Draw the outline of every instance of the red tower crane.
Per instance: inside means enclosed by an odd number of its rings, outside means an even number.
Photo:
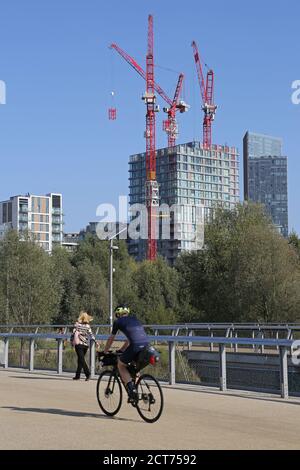
[[[176,145],[176,140],[178,136],[178,125],[176,119],[176,112],[179,111],[182,113],[188,111],[189,107],[185,102],[179,99],[181,92],[183,84],[184,79],[184,75],[180,73],[179,77],[175,92],[174,97],[172,102],[168,101],[166,102],[169,104],[169,108],[163,108],[163,111],[168,114],[168,119],[164,120],[163,125],[163,130],[167,132],[168,138],[168,147],[172,147]]]
[[[176,119],[176,112],[184,113],[184,112],[188,111],[189,107],[184,101],[180,100],[180,96],[182,89],[184,79],[184,75],[180,73],[178,80],[173,100],[171,100],[161,87],[156,83],[154,81],[154,88],[157,93],[161,96],[163,100],[167,103],[168,107],[163,108],[163,111],[167,113],[168,117],[163,123],[163,130],[167,133],[168,137],[168,147],[172,147],[176,145],[176,141],[178,134],[178,125]],[[132,66],[135,71],[146,81],[146,73],[136,60],[118,46],[117,44],[113,43],[110,47],[120,54],[128,64]]]
[[[204,111],[203,130],[203,142],[205,148],[210,149],[212,144],[212,122],[214,121],[217,107],[214,103],[214,73],[212,69],[209,69],[207,74],[206,81],[206,85],[205,83],[203,71],[200,57],[197,45],[195,41],[192,41],[192,47],[194,52],[194,56],[200,88],[202,100],[202,110]]]
[[[151,261],[155,260],[157,256],[157,238],[156,234],[157,216],[157,209],[159,205],[159,188],[156,179],[156,145],[155,132],[156,128],[155,123],[155,114],[159,109],[156,103],[155,89],[154,72],[154,46],[153,23],[153,19],[152,15],[149,15],[148,20],[148,49],[146,59],[146,91],[143,98],[147,108],[146,119],[146,131],[145,135],[146,139],[146,203],[148,215],[148,236],[147,259]]]

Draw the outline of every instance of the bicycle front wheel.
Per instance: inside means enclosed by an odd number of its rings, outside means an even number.
[[[141,375],[136,384],[138,395],[137,410],[139,414],[143,420],[149,423],[153,423],[157,421],[160,417],[162,413],[164,404],[163,395],[161,387],[158,381],[152,376],[148,374]]]
[[[98,402],[101,409],[105,414],[109,416],[113,416],[117,414],[121,407],[122,401],[122,389],[120,381],[116,374],[113,371],[105,370],[99,376],[96,389],[97,397]]]

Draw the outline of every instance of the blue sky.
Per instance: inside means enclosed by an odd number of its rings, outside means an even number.
[[[289,158],[289,195],[290,229],[295,228],[300,234],[300,217],[298,205],[300,197],[300,158],[299,143],[300,107],[291,103],[291,83],[300,78],[300,30],[299,26],[300,4],[295,0],[277,2],[252,0],[247,6],[239,0],[217,0],[213,2],[156,0],[151,1],[51,0],[0,0],[0,78],[7,84],[7,104],[0,107],[0,150],[1,172],[0,201],[14,194],[29,193],[63,192],[66,231],[78,230],[96,218],[96,206],[101,203],[116,203],[118,196],[128,193],[128,155],[144,151],[145,106],[140,98],[145,88],[143,80],[116,54],[108,48],[109,43],[116,42],[136,59],[144,68],[147,33],[147,15],[154,14],[156,80],[171,97],[178,77],[175,71],[183,71],[186,76],[184,97],[192,107],[188,114],[178,117],[180,132],[179,143],[202,138],[202,115],[191,46],[191,40],[196,39],[204,60],[216,71],[216,102],[219,107],[213,131],[214,143],[238,146],[242,157],[242,137],[247,130],[279,136],[284,139],[284,152]],[[107,119],[111,91],[115,91],[115,103],[118,109],[118,119],[114,123]],[[166,146],[166,137],[160,129],[164,113],[159,113],[157,129],[157,146]]]

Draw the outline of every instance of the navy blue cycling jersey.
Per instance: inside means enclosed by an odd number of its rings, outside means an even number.
[[[130,345],[147,345],[149,342],[148,337],[140,321],[136,318],[135,314],[130,316],[125,316],[118,319],[114,322],[112,330],[112,335],[116,335],[119,330],[126,336],[130,343]]]

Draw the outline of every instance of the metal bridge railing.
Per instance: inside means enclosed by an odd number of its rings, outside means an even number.
[[[236,339],[246,337],[250,337],[254,340],[267,338],[295,340],[300,338],[300,323],[254,323],[180,323],[172,325],[162,325],[160,324],[144,325],[148,334],[152,334],[156,336],[160,334],[170,334],[176,336],[189,336],[188,349],[191,350],[193,346],[193,336],[208,336],[212,338],[223,336]],[[72,331],[74,324],[62,325],[0,325],[0,332],[9,332],[28,331],[36,333],[57,332],[61,330],[66,334]],[[110,332],[110,324],[93,324],[93,331],[97,334],[105,334]],[[236,353],[250,346],[244,344],[240,341],[233,341],[229,344]],[[265,353],[265,345],[262,343],[258,348],[253,342],[250,348],[254,352]],[[210,351],[214,353],[215,345],[214,341],[210,341],[208,345]],[[276,350],[279,351],[279,346],[276,346]]]
[[[300,323],[212,323],[180,323],[172,325],[151,324],[143,326],[149,331],[156,335],[161,331],[169,332],[173,335],[189,335],[193,336],[196,332],[207,333],[208,336],[214,337],[218,333],[222,333],[226,336],[231,337],[238,337],[239,333],[251,332],[252,338],[259,334],[263,338],[265,333],[274,334],[278,340],[279,334],[284,335],[286,339],[290,339],[295,332],[300,332]],[[73,328],[74,324],[54,325],[23,325],[19,324],[11,325],[0,324],[0,332],[17,332],[17,330],[30,330],[36,333],[46,330],[52,331],[63,329],[66,333]],[[101,330],[105,330],[108,334],[110,330],[110,324],[92,324],[97,334]]]
[[[221,391],[227,391],[227,374],[226,367],[227,353],[226,348],[239,345],[247,347],[255,346],[262,347],[271,347],[279,350],[280,378],[280,389],[281,397],[285,399],[289,398],[288,367],[288,355],[293,343],[291,339],[246,338],[245,338],[226,337],[193,336],[192,341],[196,344],[211,344],[215,347],[218,347],[219,357],[219,387]],[[7,333],[0,333],[0,340],[4,341],[4,358],[3,362],[4,368],[9,368],[9,346],[10,340],[15,339],[25,340],[29,341],[29,371],[34,371],[35,346],[35,342],[40,339],[57,341],[57,354],[56,369],[58,374],[62,374],[63,370],[63,346],[64,340],[70,340],[70,334],[46,333],[22,333],[11,332]],[[192,336],[174,335],[153,335],[149,336],[150,342],[157,342],[168,345],[169,384],[173,386],[176,382],[176,344],[189,343]],[[91,340],[90,351],[90,367],[92,376],[95,376],[95,342]],[[96,334],[96,340],[106,341],[109,336],[108,334]],[[119,336],[115,339],[124,340],[124,336]]]

